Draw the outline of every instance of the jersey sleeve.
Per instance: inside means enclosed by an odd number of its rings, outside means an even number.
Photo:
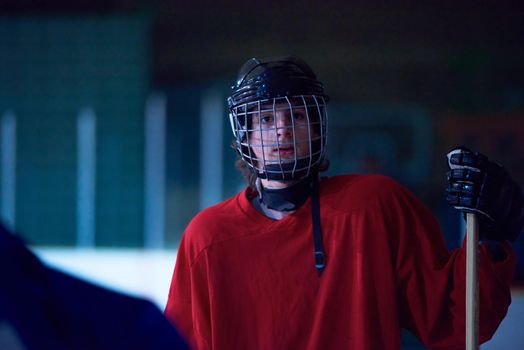
[[[411,331],[430,349],[465,349],[465,313],[466,255],[465,244],[459,249],[448,251],[446,247],[438,224],[430,212],[408,191],[399,185],[392,188],[385,212],[388,228],[397,239],[395,246],[398,300],[400,310],[401,326]],[[511,301],[510,289],[515,263],[514,253],[508,242],[503,247],[506,253],[505,260],[495,262],[491,260],[487,249],[481,245],[479,259],[479,335],[481,343],[489,340],[506,314],[509,305]]]
[[[210,349],[211,345],[207,343],[211,336],[209,297],[205,270],[196,267],[199,255],[194,260],[190,258],[190,253],[194,250],[187,238],[187,230],[181,241],[177,255],[175,267],[170,286],[166,307],[164,313],[167,318],[177,327],[190,344],[192,348],[199,349]]]

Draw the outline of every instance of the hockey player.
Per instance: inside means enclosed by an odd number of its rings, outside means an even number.
[[[197,349],[400,349],[401,328],[409,329],[428,347],[438,349],[464,349],[465,327],[465,248],[448,252],[436,221],[427,209],[405,188],[390,178],[379,175],[344,175],[320,178],[319,173],[327,168],[325,155],[327,136],[327,95],[310,67],[299,58],[285,57],[265,60],[251,59],[241,69],[228,101],[235,147],[240,157],[239,164],[251,184],[243,192],[199,213],[187,227],[179,248],[165,313]],[[516,238],[524,223],[524,201],[520,189],[502,168],[481,155],[465,149],[458,149],[448,157],[453,168],[448,174],[448,202],[461,210],[478,212],[481,217],[481,238],[497,242],[490,245],[480,244],[480,337],[483,342],[490,338],[505,315],[510,301],[509,287],[515,263],[514,254],[508,241]]]

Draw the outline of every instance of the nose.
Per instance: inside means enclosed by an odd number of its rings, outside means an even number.
[[[288,135],[292,133],[291,127],[292,129],[292,122],[290,117],[288,113],[282,113],[277,112],[276,118],[276,122],[277,132],[279,136]]]

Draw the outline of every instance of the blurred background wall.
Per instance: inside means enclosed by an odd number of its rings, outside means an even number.
[[[245,185],[234,168],[225,100],[238,68],[248,58],[292,54],[303,57],[314,69],[331,96],[329,154],[332,164],[329,174],[344,172],[378,172],[391,175],[413,190],[438,217],[450,248],[460,245],[463,229],[460,216],[444,204],[445,152],[458,143],[483,152],[505,165],[520,185],[524,186],[524,6],[507,2],[436,3],[422,2],[388,4],[356,1],[214,2],[115,0],[44,1],[4,0],[0,4],[0,209],[3,222],[20,233],[46,260],[116,288],[147,294],[163,307],[179,239],[190,218],[203,208],[234,194]],[[517,302],[522,299],[524,280],[524,236],[514,245],[520,255],[514,290]],[[524,320],[524,305],[511,307],[518,314],[501,332]],[[518,332],[504,333],[513,343],[524,340]],[[405,348],[418,348],[416,342],[407,336]]]

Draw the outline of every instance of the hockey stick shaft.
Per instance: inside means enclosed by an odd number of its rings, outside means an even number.
[[[467,227],[466,275],[466,350],[479,350],[478,324],[478,296],[479,292],[478,285],[478,221],[476,214],[471,213],[467,213],[466,217]]]

